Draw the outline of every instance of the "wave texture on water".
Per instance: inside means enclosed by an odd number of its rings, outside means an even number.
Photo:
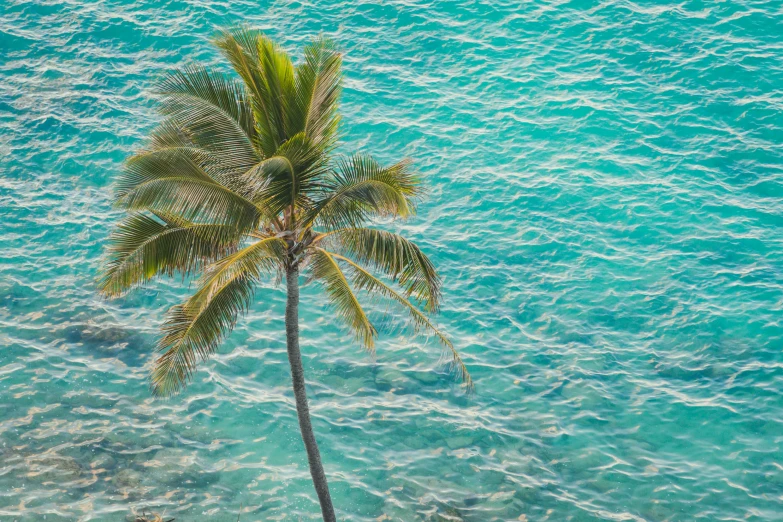
[[[187,292],[178,280],[165,281],[114,303],[100,300],[94,287],[102,246],[119,215],[110,205],[111,182],[157,120],[149,90],[163,71],[195,61],[223,66],[208,40],[217,28],[243,21],[260,27],[293,53],[318,32],[335,37],[345,52],[343,152],[365,150],[388,162],[408,154],[428,180],[432,194],[413,221],[394,226],[417,240],[443,272],[445,304],[438,321],[460,348],[478,386],[474,396],[466,397],[439,363],[436,344],[390,328],[372,361],[331,318],[316,287],[302,290],[302,341],[316,430],[341,521],[780,520],[783,515],[783,60],[783,12],[775,1],[685,2],[649,5],[627,1],[365,2],[50,1],[3,0],[0,12],[0,267],[0,520],[120,521],[131,508],[152,508],[181,520],[233,520],[242,505],[242,520],[314,520],[319,513],[297,427],[283,338],[283,293],[270,285],[259,290],[257,304],[183,395],[168,401],[153,401],[146,381],[161,314]]]

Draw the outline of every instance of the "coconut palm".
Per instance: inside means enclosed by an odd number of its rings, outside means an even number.
[[[130,158],[117,183],[116,205],[129,213],[111,236],[107,263],[99,286],[106,296],[119,296],[161,274],[199,275],[193,296],[168,310],[151,379],[154,394],[165,397],[179,392],[191,379],[198,363],[212,355],[250,305],[260,282],[286,280],[287,299],[285,321],[287,348],[298,418],[311,473],[325,522],[336,520],[309,413],[299,341],[298,316],[300,273],[321,284],[329,302],[365,348],[372,353],[377,332],[357,296],[373,295],[401,306],[416,328],[430,331],[445,348],[453,368],[468,388],[472,384],[464,364],[450,342],[424,313],[438,311],[441,282],[432,263],[417,245],[397,234],[366,226],[374,218],[406,218],[413,215],[423,189],[408,160],[384,166],[366,154],[333,158],[338,134],[341,56],[330,41],[319,37],[304,48],[304,60],[295,67],[287,54],[260,32],[244,29],[221,32],[214,42],[240,79],[201,67],[189,67],[166,76],[157,89],[163,121],[152,133],[148,147]]]

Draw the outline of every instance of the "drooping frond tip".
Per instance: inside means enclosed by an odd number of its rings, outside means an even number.
[[[421,302],[427,312],[437,312],[440,303],[441,291],[441,281],[433,264],[417,245],[398,234],[370,228],[348,227],[329,234],[327,241],[335,245],[338,250],[353,257],[361,262],[366,263],[390,277],[405,289],[406,297],[412,297]]]
[[[345,274],[340,268],[333,254],[323,249],[317,249],[313,252],[310,270],[313,278],[322,282],[329,298],[330,303],[339,317],[344,321],[355,335],[357,339],[370,353],[374,353],[374,341],[378,332],[369,320],[356,295],[352,289]]]
[[[353,283],[356,288],[374,294],[382,296],[400,304],[408,312],[414,327],[418,331],[422,330],[430,333],[435,336],[443,347],[450,360],[448,364],[450,370],[458,377],[469,392],[474,391],[474,384],[467,368],[458,352],[451,341],[434,325],[428,317],[411,303],[407,298],[373,275],[366,269],[347,257],[315,247],[315,248],[330,259],[342,262],[351,270]]]

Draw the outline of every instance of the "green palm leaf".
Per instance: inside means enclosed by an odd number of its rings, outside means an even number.
[[[176,150],[167,149],[143,153],[128,160],[125,171],[116,185],[117,197],[116,206],[131,210],[154,210],[182,216],[185,220],[196,221],[206,221],[213,220],[222,224],[232,224],[239,230],[246,230],[255,226],[264,213],[260,207],[211,178],[191,157]]]
[[[106,296],[117,296],[148,281],[158,274],[163,273],[170,275],[177,271],[189,274],[227,254],[238,245],[239,237],[235,228],[218,224],[207,224],[191,223],[183,220],[154,218],[143,214],[133,213],[127,219],[120,223],[110,238],[109,258],[107,267],[98,286]]]
[[[274,132],[278,146],[291,136],[286,130],[286,115],[294,90],[294,68],[290,57],[274,42],[268,38],[262,36],[259,40],[258,48],[260,64],[264,82],[259,90],[257,98],[263,105],[270,129]]]
[[[319,223],[329,228],[359,226],[373,217],[400,217],[405,218],[415,213],[415,200],[421,195],[420,180],[412,170],[408,161],[403,161],[388,167],[383,167],[371,157],[366,155],[355,155],[349,158],[340,160],[328,179],[323,184],[322,196],[314,205],[312,211],[308,212],[307,222]]]
[[[294,69],[290,59],[280,48],[260,32],[245,28],[239,28],[229,31],[222,31],[215,40],[215,43],[243,80],[250,94],[260,149],[265,157],[272,156],[280,145],[289,137],[286,132],[285,115],[294,91]]]
[[[295,94],[287,114],[289,134],[303,132],[316,143],[330,145],[335,141],[340,118],[337,112],[337,103],[341,90],[341,72],[342,58],[332,41],[324,38],[317,38],[311,44],[306,46],[304,52],[304,62],[295,68]]]
[[[259,157],[253,145],[257,138],[251,105],[242,85],[229,79],[218,73],[202,68],[191,67],[185,70],[172,73],[159,84],[157,91],[161,101],[159,109],[167,118],[166,122],[180,131],[197,147],[214,154],[218,154],[222,163],[226,169],[237,172],[244,172],[258,161]]]
[[[239,194],[242,188],[237,182],[238,177],[245,172],[232,167],[226,164],[218,152],[211,152],[198,146],[178,127],[170,121],[165,121],[152,131],[150,143],[147,149],[139,152],[135,157],[153,154],[175,156],[185,158],[194,164],[210,178]]]
[[[156,361],[152,376],[153,391],[156,395],[165,396],[177,393],[190,379],[198,361],[208,358],[217,348],[220,343],[233,328],[239,315],[246,311],[252,301],[255,286],[263,274],[280,270],[285,244],[279,238],[265,238],[219,261],[206,273],[199,286],[199,290],[183,304],[172,307],[169,311],[163,327],[164,335],[159,344],[159,349],[164,352]]]
[[[330,252],[331,257],[349,265],[353,271],[353,281],[357,288],[386,297],[401,304],[409,313],[415,327],[425,329],[435,335],[451,356],[450,366],[456,375],[461,378],[468,390],[472,390],[474,385],[466,366],[451,342],[428,318],[402,295],[349,258]]]
[[[164,335],[159,344],[159,349],[164,352],[155,362],[151,378],[153,393],[157,396],[170,396],[176,394],[190,381],[199,361],[207,359],[216,349],[220,342],[233,328],[240,314],[246,310],[253,298],[254,281],[244,276],[237,276],[211,292],[211,299],[200,308],[187,304],[173,306],[167,314],[163,329]]]
[[[249,197],[255,201],[261,201],[271,213],[277,214],[294,205],[308,209],[311,205],[311,195],[317,187],[317,182],[327,168],[326,158],[321,147],[313,142],[303,133],[298,133],[280,146],[273,156],[261,162],[245,174],[244,181],[249,190]]]
[[[315,248],[312,256],[310,268],[312,279],[320,281],[324,287],[331,303],[339,317],[343,319],[356,336],[363,346],[371,352],[374,352],[374,338],[378,333],[371,323],[350,286],[346,277],[335,260],[332,254],[320,248]]]
[[[435,312],[439,306],[441,281],[434,266],[427,256],[412,242],[397,234],[380,230],[365,228],[343,228],[327,235],[329,242],[361,262],[369,264],[388,275],[405,288],[407,297],[413,297],[424,302],[426,311]]]

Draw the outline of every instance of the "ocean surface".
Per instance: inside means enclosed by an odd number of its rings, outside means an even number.
[[[112,181],[158,119],[149,89],[164,72],[191,62],[223,65],[209,41],[219,27],[245,22],[261,28],[298,58],[303,43],[321,32],[336,39],[345,53],[342,152],[367,151],[386,162],[411,156],[432,188],[416,219],[392,226],[418,241],[443,272],[445,304],[437,321],[460,349],[476,382],[476,393],[467,397],[444,368],[436,342],[391,327],[381,336],[375,360],[361,350],[328,310],[318,287],[306,287],[302,296],[302,342],[314,423],[340,521],[783,521],[783,3],[745,0],[714,2],[546,1],[151,1],[0,1],[0,521],[122,521],[133,509],[161,512],[180,521],[317,521],[319,512],[298,430],[284,344],[283,291],[272,284],[259,289],[257,304],[183,395],[167,401],[152,400],[146,380],[162,313],[187,294],[187,284],[172,278],[111,303],[97,296],[95,283],[106,238],[120,214],[110,206]]]

